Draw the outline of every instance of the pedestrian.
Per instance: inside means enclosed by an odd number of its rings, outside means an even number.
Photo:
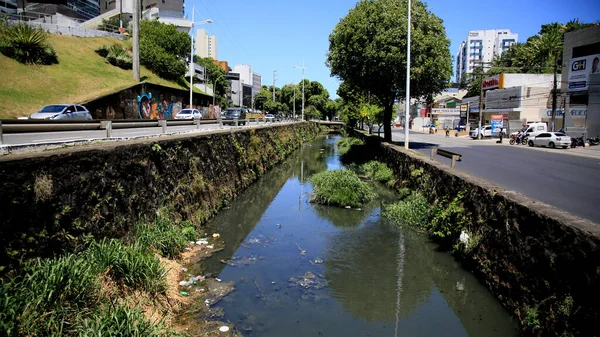
[[[499,135],[499,139],[498,143],[502,143],[503,141],[503,137],[504,131],[503,133],[503,129],[501,126]]]
[[[448,126],[446,126],[445,131],[446,138],[449,138],[450,132],[450,130]]]

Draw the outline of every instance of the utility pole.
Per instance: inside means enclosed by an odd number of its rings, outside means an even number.
[[[293,90],[294,94],[293,103],[293,114],[294,118],[296,118],[295,105],[296,94],[295,96],[296,91],[295,89],[296,85],[294,83],[293,86]]]
[[[408,23],[407,46],[407,51],[406,86],[406,96],[405,119],[404,127],[405,129],[405,138],[404,145],[405,149],[409,149],[409,121],[410,99],[410,68],[411,60],[410,56],[411,48],[411,0],[408,0]],[[385,127],[389,129],[389,125]]]
[[[273,102],[277,101],[276,100],[275,95],[275,91],[276,75],[277,71],[276,69],[273,73],[273,90],[272,88],[273,95],[272,93],[273,97]]]
[[[557,97],[557,54],[555,51],[554,64],[554,75],[553,80],[552,101],[552,114],[551,129],[553,133],[555,130],[555,119],[556,115]],[[564,124],[563,127],[564,129]]]
[[[137,1],[133,1],[133,9],[134,13],[133,18],[133,27],[132,31],[133,35],[132,48],[132,66],[133,78],[135,82],[140,82],[140,69],[139,46],[139,29],[140,3]]]
[[[478,139],[482,139],[482,117],[484,104],[483,99],[484,99],[483,82],[482,83],[482,87],[480,93],[479,116],[478,135]]]
[[[194,33],[193,29],[194,23],[194,15],[195,11],[193,5],[192,10],[192,21],[191,30],[190,28],[191,33],[190,56],[189,70],[190,74],[190,90],[189,97],[190,95],[189,102],[189,108],[193,110],[192,102],[193,104],[193,76],[195,72],[193,61],[194,51]]]

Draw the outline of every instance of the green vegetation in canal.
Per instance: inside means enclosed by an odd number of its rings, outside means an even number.
[[[161,320],[148,318],[143,312],[147,311],[149,306],[159,312],[168,310],[157,300],[167,296],[166,270],[156,252],[169,257],[178,256],[186,246],[186,235],[192,236],[193,226],[185,226],[185,234],[174,220],[164,215],[160,210],[155,223],[139,225],[135,238],[130,245],[116,239],[105,239],[100,242],[92,242],[86,250],[49,259],[38,259],[26,263],[20,271],[0,281],[0,335],[5,336],[170,336],[177,335],[173,329],[167,327]]]
[[[345,137],[341,139],[336,143],[336,144],[338,148],[338,154],[341,156],[345,155],[350,150],[352,146],[360,145],[364,145],[363,141],[357,138],[349,137]]]
[[[348,170],[333,170],[318,173],[311,177],[312,182],[314,187],[311,202],[328,205],[357,207],[366,202],[373,200],[376,196],[371,187],[360,179],[356,173]]]
[[[400,225],[404,225],[415,228],[421,228],[425,226],[430,217],[431,212],[429,203],[425,197],[419,192],[414,192],[398,202],[386,206],[382,214],[396,223]]]
[[[392,181],[394,177],[393,176],[393,172],[387,166],[387,165],[381,162],[373,160],[361,165],[360,169],[363,174],[368,177],[378,182],[387,183]]]

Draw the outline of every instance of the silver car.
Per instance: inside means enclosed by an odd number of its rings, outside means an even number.
[[[57,104],[46,106],[37,112],[29,116],[29,119],[48,120],[92,120],[92,117],[86,107],[82,105],[70,104]]]
[[[196,119],[200,119],[202,118],[202,114],[196,109],[182,109],[175,117],[175,119],[183,119],[187,120]]]
[[[566,149],[571,143],[571,138],[565,134],[560,132],[543,132],[534,137],[530,137],[529,142],[528,140],[528,145],[532,147],[535,146],[539,146],[552,148],[561,147]]]

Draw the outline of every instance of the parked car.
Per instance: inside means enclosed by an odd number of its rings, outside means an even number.
[[[202,115],[200,111],[196,109],[182,109],[175,117],[175,119],[182,119],[186,120],[197,119],[201,119]]]
[[[269,122],[274,122],[275,120],[275,116],[272,114],[266,114],[265,116],[265,120]]]
[[[571,138],[564,133],[556,132],[544,132],[534,136],[530,136],[528,141],[528,145],[532,147],[536,146],[547,147],[552,148],[561,147],[565,149],[571,145]]]
[[[490,125],[484,125],[483,127],[482,125],[482,129],[481,133],[482,137],[491,137],[492,135],[492,126]],[[470,131],[470,137],[473,139],[477,139],[480,132],[479,128],[476,128]]]
[[[238,119],[238,123],[241,124],[245,125],[245,122],[247,114],[247,109],[243,108],[228,108],[223,116],[223,118],[230,119]]]
[[[46,106],[37,112],[29,116],[29,119],[48,120],[92,120],[92,117],[86,107],[82,105],[71,104],[57,104]]]

